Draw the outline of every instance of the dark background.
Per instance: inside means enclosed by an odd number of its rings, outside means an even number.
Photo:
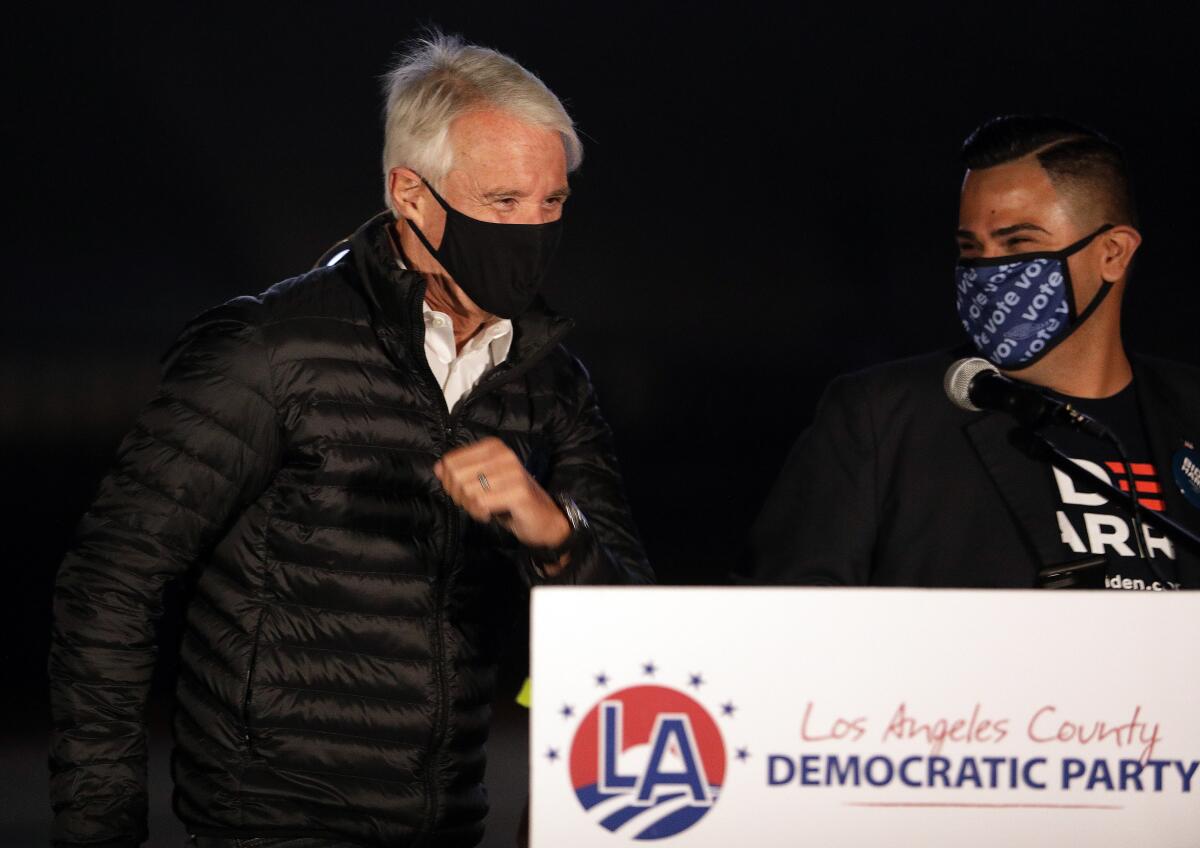
[[[549,297],[579,321],[569,346],[587,362],[620,448],[629,493],[653,563],[664,583],[723,583],[788,446],[808,421],[822,385],[839,372],[960,342],[951,289],[960,141],[979,121],[998,113],[1046,110],[1089,123],[1122,141],[1132,159],[1145,239],[1128,302],[1126,329],[1130,348],[1196,362],[1200,298],[1194,278],[1197,123],[1194,30],[1164,13],[1098,4],[763,5],[454,3],[442,6],[365,1],[340,4],[104,4],[61,6],[5,23],[7,136],[16,146],[4,158],[8,215],[0,341],[0,521],[4,521],[4,719],[0,736],[0,846],[47,843],[45,662],[53,574],[122,434],[154,389],[158,357],[193,313],[307,269],[326,247],[382,207],[379,77],[401,42],[429,22],[515,56],[561,96],[579,125],[586,148]],[[489,772],[496,809],[488,844],[507,845],[524,788],[523,715],[502,703]],[[178,846],[179,827],[169,818],[163,719],[173,666],[165,650],[153,716],[155,804],[151,845]]]

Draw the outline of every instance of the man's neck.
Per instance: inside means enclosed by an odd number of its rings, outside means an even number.
[[[1014,378],[1050,389],[1060,394],[1080,398],[1105,398],[1116,394],[1127,386],[1133,378],[1131,365],[1121,342],[1119,332],[1104,332],[1100,326],[1088,327],[1088,322],[1037,363],[1027,368],[1007,373]]]
[[[422,274],[426,283],[424,299],[431,309],[443,313],[449,317],[453,325],[456,352],[460,352],[464,344],[496,319],[468,307],[461,301],[461,289],[446,277],[439,267],[436,271],[431,268],[432,263],[428,253],[401,219],[396,223],[397,235],[405,266]]]
[[[474,314],[463,308],[462,304],[457,301],[448,290],[445,279],[440,275],[422,271],[426,282],[425,301],[431,309],[446,314],[451,320],[453,326],[456,349],[459,353],[465,343],[497,319]]]

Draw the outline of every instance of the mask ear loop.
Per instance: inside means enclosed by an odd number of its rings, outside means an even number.
[[[1105,280],[1097,292],[1082,313],[1078,313],[1076,300],[1068,262],[1068,258],[1084,248],[1097,237],[1116,226],[1110,223],[1106,223],[1095,231],[1070,245],[1057,252],[1058,256],[1062,263],[1065,280],[1067,284],[1067,295],[1072,325],[1077,326],[1085,321],[1100,305],[1113,286],[1112,282]]]
[[[1105,297],[1112,288],[1114,284],[1109,281],[1104,281],[1099,289],[1082,313],[1077,316],[1074,321],[1075,326],[1081,324],[1098,308]],[[1073,292],[1070,293],[1072,306],[1072,311],[1074,311],[1074,303]]]
[[[440,262],[439,250],[435,249],[419,227],[410,219],[405,219],[408,225],[428,252]],[[418,174],[418,176],[431,193],[434,198],[445,211],[447,216],[447,223],[452,212],[452,208],[448,204],[424,177]],[[445,242],[445,230],[443,233],[443,246]]]
[[[1085,247],[1093,240],[1105,232],[1116,227],[1111,223],[1106,223],[1096,230],[1075,242],[1055,252],[1065,258],[1081,250]]]
[[[452,208],[428,181],[422,176],[418,174],[421,180],[429,190],[434,198],[448,214],[452,211]]]

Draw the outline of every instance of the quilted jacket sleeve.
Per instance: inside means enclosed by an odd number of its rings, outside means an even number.
[[[549,491],[566,493],[574,499],[588,520],[589,528],[582,545],[566,568],[554,578],[546,578],[530,568],[530,581],[537,584],[641,584],[654,582],[654,577],[632,518],[619,471],[611,431],[601,414],[594,390],[586,370],[576,358],[570,357],[573,376],[573,401],[566,420],[556,438],[547,487]]]
[[[54,844],[136,846],[147,838],[146,748],[144,715],[156,654],[154,622],[162,613],[163,585],[203,558],[238,512],[264,488],[273,470],[277,428],[265,348],[253,318],[257,300],[242,297],[195,318],[165,355],[160,385],[118,448],[116,460],[77,527],[76,536],[57,573],[48,669],[53,726],[49,758]]]

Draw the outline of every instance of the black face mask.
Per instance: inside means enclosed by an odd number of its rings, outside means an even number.
[[[458,211],[449,205],[427,181],[422,178],[433,196],[446,212],[446,221],[440,248],[435,249],[418,227],[409,219],[408,224],[429,253],[436,258],[464,291],[480,308],[500,318],[513,318],[525,311],[538,294],[547,268],[561,236],[562,219],[542,224],[504,224],[477,220]]]

